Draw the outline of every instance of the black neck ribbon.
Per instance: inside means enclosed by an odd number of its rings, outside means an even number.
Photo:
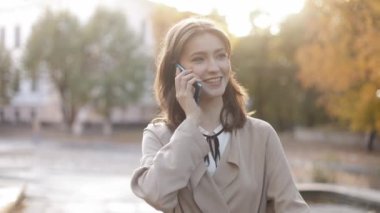
[[[220,131],[213,135],[209,135],[203,134],[206,138],[206,140],[210,148],[211,154],[215,162],[216,168],[218,165],[218,160],[220,160],[220,156],[219,143],[218,136],[222,133],[224,129],[222,128]],[[204,158],[204,160],[207,164],[208,165],[210,164],[209,155],[207,154]]]

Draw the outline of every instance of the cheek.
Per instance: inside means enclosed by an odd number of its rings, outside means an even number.
[[[206,67],[203,65],[194,65],[193,67],[192,65],[193,73],[200,77],[201,76],[206,72]]]
[[[223,64],[223,70],[225,74],[225,75],[229,77],[231,72],[231,64],[228,62],[227,62]]]

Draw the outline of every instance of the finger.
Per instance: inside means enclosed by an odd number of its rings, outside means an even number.
[[[185,70],[181,70],[181,69],[177,67],[176,70],[176,74],[180,74],[183,75],[187,73],[187,71]]]
[[[178,70],[179,73],[183,73],[183,75],[185,75],[193,71],[191,70],[193,69],[182,69],[178,67],[176,67],[176,73]]]
[[[194,89],[193,85],[197,80],[198,79],[194,76],[188,76],[191,77],[191,78],[185,81],[184,78],[181,79],[180,84],[181,86],[178,87],[178,90],[176,90],[177,94],[177,98],[184,97],[192,98],[193,97]],[[187,75],[186,77],[188,77]]]
[[[189,89],[191,89],[191,91],[194,84],[197,80],[195,77],[191,79],[187,82],[187,89],[186,87],[187,91]]]
[[[176,91],[178,92],[182,91],[186,91],[186,89],[188,86],[190,80],[195,78],[197,80],[198,80],[197,76],[190,70],[190,72],[186,71],[183,71],[175,77]],[[193,82],[194,84],[194,80],[190,83],[191,86]],[[178,68],[177,70],[179,71]]]
[[[183,72],[179,74],[175,77],[175,88],[177,93],[180,93],[186,91],[186,87],[187,81],[191,79],[191,75],[186,74],[186,76],[184,76],[184,72]]]
[[[180,85],[180,80],[181,82],[182,78],[186,73],[186,71],[182,71],[178,68],[176,68],[175,84],[176,88]]]
[[[191,86],[194,82],[198,80],[198,78],[193,74],[189,74],[185,76],[181,79],[181,85],[183,85],[183,87],[186,91],[188,87],[191,88]]]
[[[183,71],[178,68],[176,68],[176,72],[175,81],[177,82],[181,81],[182,77],[188,75],[189,73],[189,72],[185,70],[186,71]]]

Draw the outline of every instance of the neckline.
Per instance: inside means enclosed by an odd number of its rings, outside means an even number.
[[[223,131],[223,125],[221,124],[219,124],[214,130],[210,132],[204,129],[203,127],[199,126],[199,130],[200,129],[202,134],[207,135],[213,135],[221,131],[222,129]]]

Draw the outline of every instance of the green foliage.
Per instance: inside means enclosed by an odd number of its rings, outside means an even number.
[[[92,102],[99,113],[107,118],[109,117],[112,109],[116,107],[124,107],[131,103],[137,101],[144,91],[144,83],[147,68],[152,62],[144,52],[144,49],[139,36],[128,25],[126,18],[121,12],[117,12],[109,11],[103,8],[99,8],[84,28],[83,31],[83,41],[85,52],[84,63],[85,61],[84,71],[91,76],[92,86],[91,96]]]
[[[0,106],[2,106],[8,103],[10,99],[11,95],[11,85],[12,81],[11,76],[12,78],[11,65],[12,65],[11,61],[10,54],[3,44],[0,41]]]
[[[257,111],[254,116],[266,120],[279,129],[289,129],[296,125],[314,125],[325,121],[326,117],[324,113],[316,103],[316,98],[317,94],[312,90],[302,90],[297,77],[298,68],[295,61],[295,52],[300,44],[300,33],[302,30],[302,26],[299,21],[293,17],[283,23],[281,33],[277,35],[272,35],[268,29],[255,30],[254,33],[237,41],[232,59],[233,67],[237,72],[237,76],[239,80],[248,90],[253,105],[251,110]]]
[[[76,17],[66,11],[58,12],[47,11],[34,26],[30,37],[27,42],[24,58],[24,64],[28,71],[29,76],[36,82],[42,74],[47,74],[60,95],[62,112],[66,126],[71,126],[76,118],[76,114],[83,105],[91,103],[100,114],[108,118],[112,109],[116,107],[123,107],[132,102],[136,101],[141,95],[143,90],[146,68],[151,65],[151,61],[142,51],[141,40],[128,25],[125,17],[122,13],[98,9],[91,19],[85,26],[81,26]]]
[[[232,61],[237,72],[238,77],[242,84],[246,86],[250,95],[251,100],[253,103],[253,108],[256,112],[255,117],[263,118],[278,128],[286,128],[290,126],[289,120],[293,120],[295,111],[292,109],[295,102],[295,96],[291,96],[294,92],[294,83],[292,78],[291,80],[291,73],[293,70],[285,67],[280,64],[276,60],[271,58],[273,53],[271,47],[272,37],[269,35],[254,35],[241,39],[236,45]]]
[[[86,80],[81,73],[81,51],[80,26],[76,17],[66,11],[55,13],[50,11],[46,11],[33,27],[31,35],[27,42],[24,54],[24,64],[28,72],[34,83],[37,83],[39,77],[46,72],[59,94],[61,99],[61,107],[65,123],[70,126],[73,122],[77,112],[80,107],[86,100],[85,96],[86,92],[82,87],[77,85],[80,82],[85,84]]]

